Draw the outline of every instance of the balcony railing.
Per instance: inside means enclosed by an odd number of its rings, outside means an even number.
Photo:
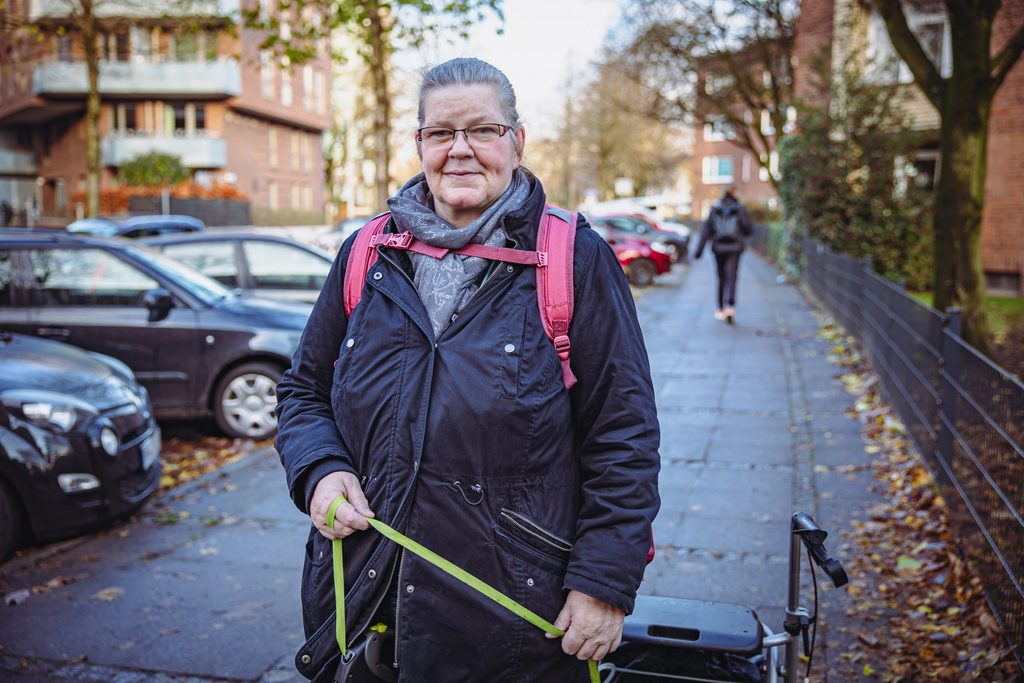
[[[212,135],[190,136],[157,136],[138,133],[133,135],[117,134],[105,136],[101,143],[101,161],[106,166],[119,166],[139,156],[152,152],[159,152],[180,157],[183,167],[204,169],[223,168],[227,161],[226,141]]]
[[[176,8],[174,3],[141,3],[131,0],[110,0],[106,2],[96,4],[95,12],[98,17],[137,18],[157,18],[176,15],[231,16],[238,12],[240,4],[238,0],[193,0],[188,3],[182,3],[180,9]],[[30,21],[67,16],[74,5],[66,0],[30,0],[29,7]]]
[[[223,97],[238,96],[241,91],[241,73],[239,64],[235,61],[223,59],[218,61],[136,63],[128,62],[105,62],[100,65],[99,88],[101,95],[138,95],[219,96]],[[33,92],[37,95],[85,95],[87,91],[87,74],[85,62],[53,62],[41,63],[35,67],[33,75]]]
[[[34,156],[31,152],[20,150],[13,150],[0,148],[0,175],[35,175],[37,172],[37,166]]]

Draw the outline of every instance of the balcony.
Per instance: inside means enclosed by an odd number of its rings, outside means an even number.
[[[232,60],[222,59],[217,61],[195,62],[104,62],[100,64],[99,87],[101,95],[168,96],[195,97],[237,97],[241,91],[241,73],[239,64]],[[52,62],[39,64],[33,72],[33,92],[40,96],[85,96],[88,87],[85,62]]]
[[[227,161],[226,141],[210,136],[154,136],[141,134],[116,134],[105,136],[101,142],[101,161],[104,166],[118,166],[141,155],[152,152],[159,152],[179,157],[184,167],[204,169],[223,168]]]
[[[181,3],[180,9],[173,3],[140,3],[135,0],[109,0],[101,3],[96,3],[95,12],[96,16],[102,18],[159,18],[165,16],[194,16],[198,15],[213,16],[231,16],[239,11],[240,4],[239,0],[192,0],[188,3]],[[28,9],[30,20],[34,21],[42,19],[63,17],[67,16],[75,5],[64,0],[30,0]]]
[[[28,151],[0,148],[0,175],[37,175],[37,166],[33,153]]]

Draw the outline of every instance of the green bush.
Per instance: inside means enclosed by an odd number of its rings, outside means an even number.
[[[138,156],[123,164],[118,171],[118,178],[124,184],[131,187],[152,187],[177,184],[186,180],[190,177],[189,171],[183,166],[178,156],[157,152],[151,152],[146,154]]]
[[[779,145],[781,169],[780,192],[787,219],[812,237],[837,251],[859,258],[870,258],[876,272],[890,279],[906,282],[908,286],[926,286],[931,278],[931,193],[920,186],[906,163],[922,143],[921,135],[912,129],[903,113],[902,91],[864,83],[857,71],[848,64],[828,103],[822,106],[798,105],[799,133],[784,138]]]

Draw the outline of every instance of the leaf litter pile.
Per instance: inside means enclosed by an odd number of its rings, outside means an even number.
[[[162,472],[160,483],[160,492],[174,488],[238,460],[254,450],[272,444],[270,440],[257,442],[245,439],[231,439],[226,437],[210,436],[204,436],[197,438],[172,437],[164,440],[161,452]]]
[[[1019,681],[1024,677],[983,594],[981,580],[961,556],[949,525],[947,504],[893,409],[881,398],[877,378],[857,350],[856,342],[831,320],[820,319],[820,336],[832,345],[829,359],[843,369],[840,377],[847,391],[856,397],[850,414],[860,421],[877,489],[886,500],[867,510],[867,521],[854,521],[848,536],[855,550],[846,562],[851,579],[846,617],[863,626],[851,636],[848,650],[840,653],[836,666],[844,680],[868,678],[887,682],[934,681]]]

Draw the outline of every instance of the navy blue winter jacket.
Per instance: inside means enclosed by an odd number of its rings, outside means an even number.
[[[540,322],[534,268],[500,263],[456,320],[436,339],[402,254],[384,248],[368,275],[360,303],[347,321],[343,304],[343,271],[353,239],[344,245],[313,310],[293,362],[278,387],[280,428],[276,443],[295,505],[305,513],[315,483],[328,472],[346,470],[358,474],[375,515],[553,622],[571,588],[630,612],[643,574],[651,524],[658,509],[659,433],[647,355],[627,281],[610,247],[580,219],[574,255],[575,313],[570,331],[572,369],[579,381],[570,392],[564,386],[558,357]],[[344,539],[347,630],[354,642],[383,605],[396,604],[387,620],[395,632],[400,681],[586,680],[586,666],[562,652],[559,642],[369,529]],[[301,592],[307,641],[296,660],[300,672],[310,678],[329,680],[337,663],[330,542],[311,528]],[[545,199],[541,184],[535,179],[527,205],[503,218],[506,232],[517,248],[532,250]]]

